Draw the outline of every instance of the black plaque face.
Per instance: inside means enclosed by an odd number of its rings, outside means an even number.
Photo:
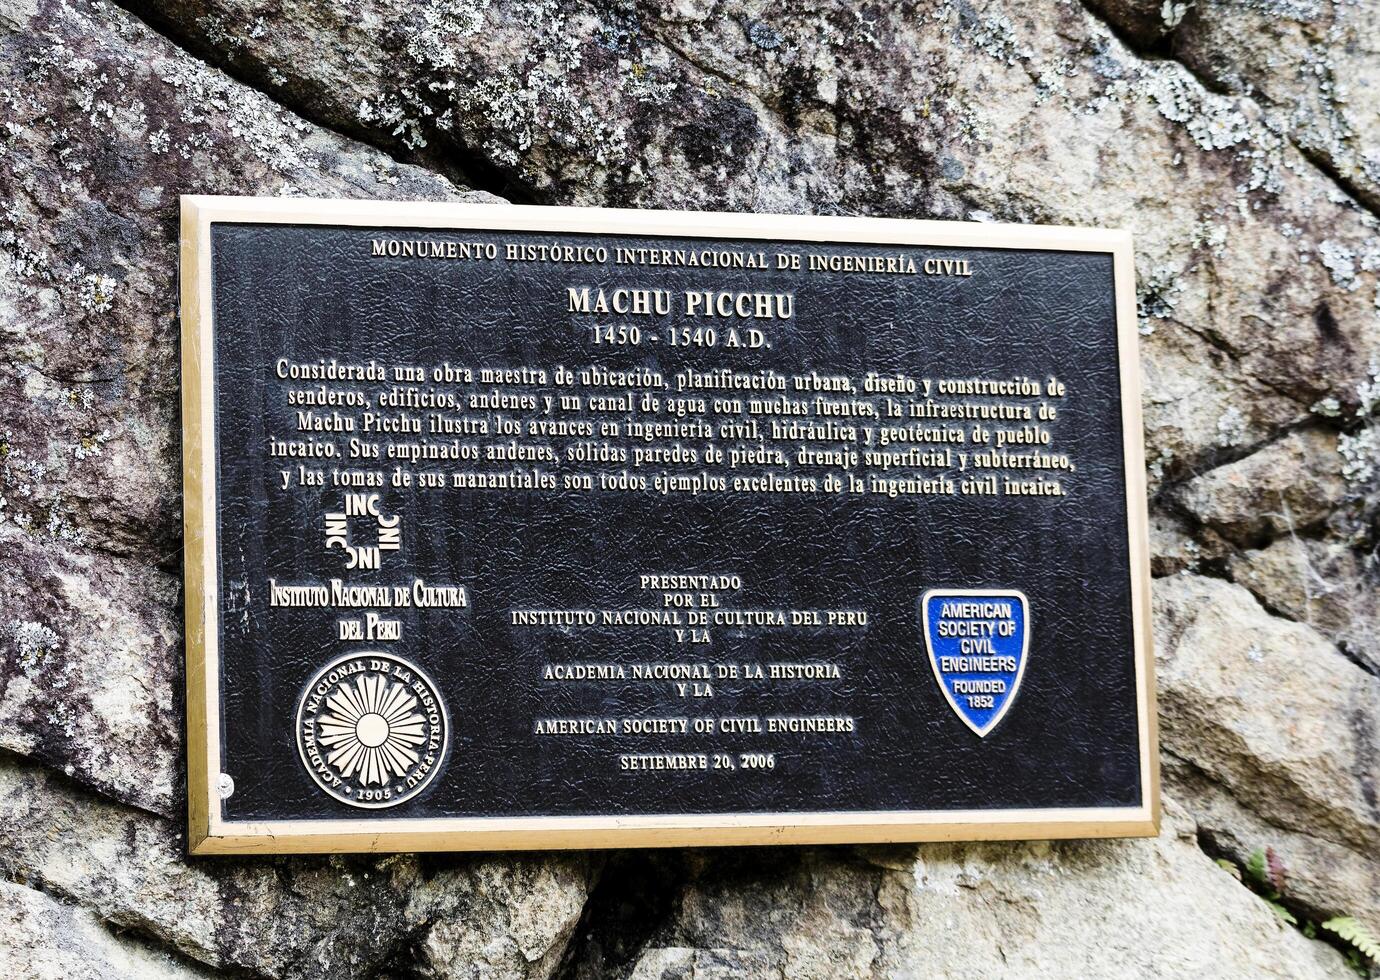
[[[184,198],[183,336],[187,498],[189,738],[192,847],[196,852],[447,849],[1153,834],[1158,810],[1147,622],[1145,511],[1129,239],[1124,233],[913,222],[552,209]]]

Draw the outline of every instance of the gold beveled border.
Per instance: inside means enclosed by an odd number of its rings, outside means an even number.
[[[1158,745],[1150,627],[1150,570],[1132,243],[1127,231],[1060,227],[887,219],[407,202],[182,196],[180,234],[189,849],[192,854],[371,852],[841,843],[1156,836],[1160,819]],[[213,221],[677,236],[944,247],[968,247],[1104,252],[1113,255],[1121,397],[1142,804],[1131,808],[616,816],[311,820],[272,822],[224,821],[216,783],[220,753],[215,423],[210,229]]]

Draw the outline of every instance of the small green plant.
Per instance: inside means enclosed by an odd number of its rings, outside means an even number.
[[[1286,875],[1283,863],[1271,847],[1254,850],[1247,861],[1246,872],[1253,882],[1253,888],[1280,920],[1290,925],[1298,926],[1298,919],[1281,903],[1286,881]]]
[[[1319,929],[1325,930],[1345,945],[1343,950],[1351,967],[1362,977],[1370,976],[1370,966],[1380,966],[1380,943],[1361,922],[1350,916],[1335,917],[1319,923],[1309,920],[1302,923],[1283,904],[1288,874],[1282,860],[1271,846],[1252,850],[1243,867],[1226,858],[1216,859],[1217,864],[1258,895],[1281,921],[1298,928],[1307,938],[1317,939]]]
[[[1362,966],[1358,961],[1360,957],[1366,958],[1373,964],[1380,965],[1380,941],[1376,940],[1362,923],[1349,916],[1331,918],[1321,924],[1321,928],[1330,931],[1350,945],[1358,956],[1352,955],[1353,966]]]

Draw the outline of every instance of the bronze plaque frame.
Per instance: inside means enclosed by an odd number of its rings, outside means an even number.
[[[975,839],[1036,839],[1157,835],[1159,822],[1159,780],[1151,628],[1147,517],[1132,247],[1129,232],[1075,228],[856,218],[482,205],[183,196],[180,216],[187,741],[190,851],[195,854],[312,853],[854,843]],[[352,816],[348,819],[241,822],[224,820],[218,781],[222,716],[219,690],[216,468],[210,232],[214,222],[627,234],[917,246],[969,247],[1110,253],[1113,259],[1130,567],[1141,806],[1120,808],[942,811],[698,814],[639,816],[539,816],[426,819]]]

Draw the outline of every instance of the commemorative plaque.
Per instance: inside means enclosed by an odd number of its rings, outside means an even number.
[[[1158,827],[1158,787],[1131,239],[1120,231],[911,221],[518,207],[184,197],[182,287],[190,848],[195,853],[537,848],[1148,835]]]

